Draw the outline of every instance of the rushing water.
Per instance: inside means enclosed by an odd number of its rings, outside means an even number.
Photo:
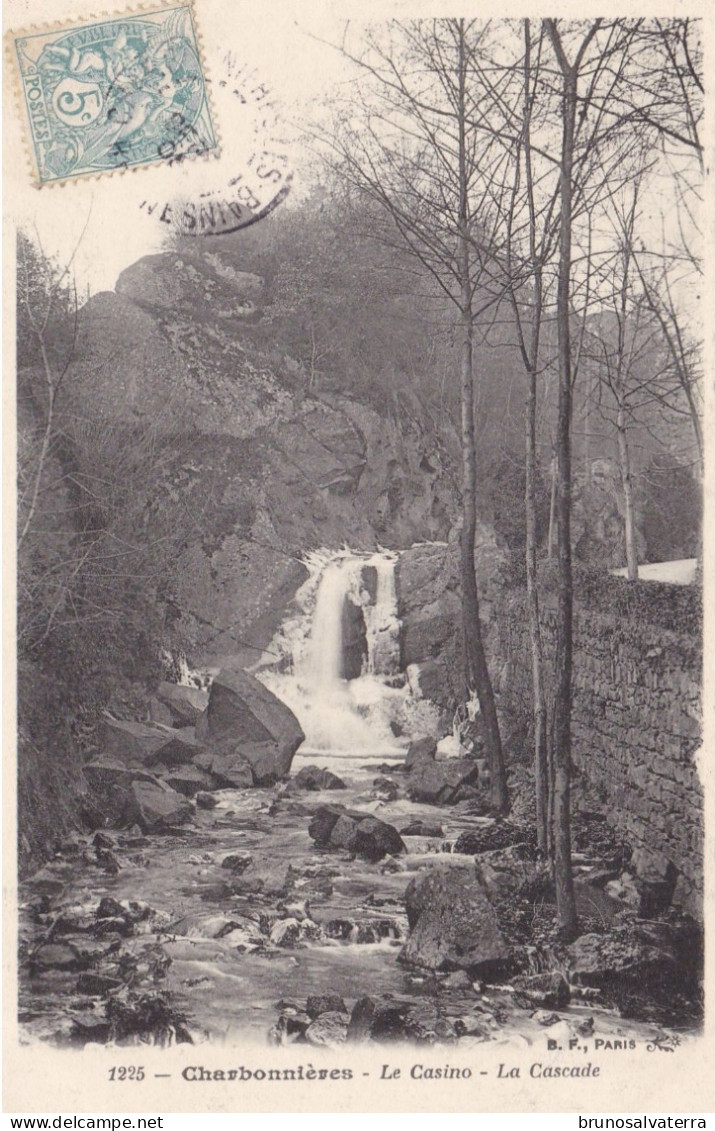
[[[481,821],[454,808],[427,806],[383,792],[384,777],[375,778],[375,759],[401,760],[410,737],[439,732],[435,708],[413,695],[401,672],[394,553],[357,554],[347,550],[310,556],[308,579],[297,595],[295,609],[270,647],[282,657],[277,666],[258,668],[257,676],[294,710],[307,736],[292,765],[295,772],[309,761],[333,768],[345,782],[343,791],[301,794],[283,784],[269,790],[223,791],[214,810],[196,809],[193,824],[169,836],[138,837],[136,830],[114,834],[115,861],[108,875],[89,837],[79,843],[74,859],[55,861],[52,905],[42,905],[42,887],[27,883],[21,919],[26,959],[21,980],[21,1019],[26,1040],[77,1041],[77,1030],[100,1033],[107,1006],[96,989],[77,980],[77,963],[118,983],[130,972],[132,989],[108,989],[109,998],[163,990],[186,1016],[194,1039],[230,1044],[267,1039],[285,998],[301,1006],[310,993],[341,994],[349,1007],[364,994],[386,993],[433,997],[445,1017],[471,1019],[476,1009],[483,1029],[478,1042],[543,1042],[543,1032],[532,1011],[520,1007],[507,987],[492,987],[483,993],[466,982],[455,988],[399,966],[396,958],[408,932],[404,896],[410,877],[435,863],[466,864],[470,859],[451,852],[458,835]],[[405,832],[407,853],[372,864],[345,853],[317,851],[307,829],[318,806],[335,801],[373,813]],[[656,1030],[576,999],[562,1014],[559,1039],[565,1042],[584,1021],[598,1034],[650,1038]],[[151,914],[130,937],[114,937],[96,929],[97,903],[101,897],[148,903]],[[63,965],[38,963],[37,954],[52,936]],[[440,827],[433,836],[413,835],[405,830],[415,819]],[[249,865],[232,871],[237,852]],[[67,967],[67,943],[74,948],[71,971]]]
[[[400,671],[399,624],[395,583],[396,554],[386,550],[364,555],[347,551],[315,553],[307,558],[310,576],[296,596],[297,613],[287,620],[269,650],[282,656],[277,666],[262,668],[255,673],[296,715],[307,737],[300,753],[341,758],[373,756],[402,757],[410,734],[435,732],[438,714],[429,703],[414,698]],[[359,676],[346,678],[346,608],[361,614],[366,656]]]
[[[280,787],[270,790],[224,791],[215,810],[196,810],[195,824],[178,835],[141,837],[132,832],[113,834],[121,870],[110,876],[82,857],[58,867],[68,882],[55,901],[45,923],[93,917],[100,897],[145,901],[162,919],[149,921],[136,938],[94,937],[80,923],[76,933],[63,933],[55,940],[91,950],[93,969],[116,974],[111,962],[128,962],[138,993],[168,993],[174,1006],[186,1014],[194,1041],[231,1045],[266,1040],[277,1019],[280,999],[303,1003],[309,994],[341,994],[350,1008],[364,994],[390,993],[434,998],[445,1016],[455,1018],[484,1009],[491,1032],[480,1039],[495,1047],[503,1043],[544,1045],[544,1031],[530,1009],[520,1008],[507,988],[493,987],[480,994],[468,985],[452,989],[398,964],[397,957],[408,932],[403,895],[412,876],[435,863],[465,865],[472,859],[449,852],[457,836],[480,821],[447,808],[420,805],[406,800],[380,801],[371,783],[375,772],[342,762],[347,790],[290,796]],[[372,864],[346,854],[318,852],[307,833],[312,811],[337,798],[344,805],[364,809],[402,828],[414,818],[442,825],[443,838],[407,837],[408,853],[397,860]],[[65,1040],[76,1024],[92,1027],[104,1014],[100,998],[78,992],[77,973],[50,968],[22,974],[20,1014],[24,1039]],[[595,1036],[652,1038],[658,1026],[624,1020],[590,1002],[576,1000],[561,1013],[560,1041],[569,1039],[570,1027],[592,1018]],[[291,945],[273,943],[274,927],[291,915],[300,921],[300,938]],[[255,863],[238,878],[223,866],[224,858],[238,852],[249,854]],[[160,982],[141,980],[141,969],[154,960],[164,972]],[[24,916],[35,901],[30,882],[23,893]],[[46,937],[47,925],[29,927],[31,935]],[[305,763],[298,756],[293,770]]]

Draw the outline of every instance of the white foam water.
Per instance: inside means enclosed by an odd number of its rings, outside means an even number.
[[[397,555],[389,550],[363,554],[344,550],[315,552],[305,560],[311,575],[296,596],[297,614],[288,618],[269,648],[284,657],[278,667],[262,667],[254,673],[295,712],[307,737],[299,753],[316,753],[344,757],[374,755],[393,757],[402,755],[410,733],[433,733],[437,725],[437,713],[431,704],[413,698],[408,686],[391,686],[400,676],[399,623],[394,572]],[[345,601],[361,608],[364,620],[367,655],[361,676],[346,680],[343,631]],[[373,596],[369,591],[365,579],[367,566],[375,569],[376,583]]]

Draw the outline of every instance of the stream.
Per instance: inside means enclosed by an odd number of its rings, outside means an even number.
[[[341,804],[365,809],[402,828],[415,818],[443,825],[444,838],[407,837],[407,856],[371,865],[346,854],[317,850],[307,833],[310,814],[322,804],[335,801],[335,792],[313,792],[299,799],[280,790],[223,791],[214,810],[197,810],[195,827],[178,835],[146,837],[114,834],[121,871],[107,876],[81,855],[64,867],[67,881],[53,907],[53,918],[63,909],[68,929],[52,936],[78,953],[72,970],[40,965],[21,979],[20,1016],[24,1038],[66,1044],[102,1037],[105,997],[80,991],[83,965],[113,976],[129,966],[145,972],[145,987],[169,995],[172,1009],[185,1016],[192,1041],[230,1045],[270,1039],[282,1002],[299,1006],[312,994],[338,994],[350,1006],[366,994],[411,995],[436,1001],[440,1014],[452,1021],[479,1013],[488,1025],[479,1038],[523,1045],[542,1033],[538,1010],[519,1008],[509,987],[450,985],[450,978],[432,978],[401,966],[397,959],[407,931],[403,892],[414,873],[438,863],[468,864],[472,858],[447,851],[461,831],[474,828],[477,818],[458,816],[453,810],[401,801],[378,801],[371,784],[381,763],[347,767],[343,757],[338,765],[349,788],[339,794]],[[662,1039],[662,1027],[624,1019],[594,1001],[574,999],[551,1023],[569,1031],[591,1018],[594,1035],[610,1038]],[[143,901],[154,912],[131,938],[85,930],[104,896],[119,901]],[[24,891],[24,937],[37,938],[37,883]],[[254,863],[239,877],[221,865],[226,857],[250,854]],[[273,928],[286,920],[299,929],[281,940]],[[321,764],[335,770],[338,759],[323,758]],[[297,771],[307,759],[295,758]]]
[[[90,1044],[194,1041],[230,1046],[253,1041],[277,1044],[306,1039],[306,999],[324,994],[341,999],[347,1013],[366,995],[413,999],[424,1015],[420,1038],[428,1043],[531,1043],[545,1032],[563,1041],[582,1032],[613,1041],[671,1039],[659,1023],[626,1019],[604,1004],[597,991],[572,985],[570,1003],[555,1011],[524,1002],[510,985],[473,983],[464,971],[436,975],[401,965],[398,958],[408,934],[404,892],[413,876],[437,864],[471,866],[475,857],[453,851],[459,834],[494,824],[469,812],[469,806],[424,805],[408,799],[402,786],[407,736],[434,733],[438,715],[433,705],[414,696],[400,670],[393,553],[351,554],[314,555],[310,577],[255,674],[296,713],[307,738],[292,761],[291,780],[271,787],[213,792],[211,808],[196,804],[191,824],[156,835],[143,835],[138,827],[71,836],[56,859],[22,885],[20,895],[20,1022],[23,1039],[76,1047]],[[336,803],[374,815],[402,832],[407,852],[371,863],[347,852],[316,847],[307,829],[318,808]],[[346,786],[339,790],[300,790],[292,780],[308,764],[333,771]],[[417,820],[433,828],[432,836],[404,833]],[[344,1041],[345,1032],[314,1037],[315,1045]],[[602,899],[598,914],[611,914],[606,895],[593,891],[590,900]],[[357,633],[348,631],[353,609],[362,610]],[[529,974],[545,969],[536,946]],[[450,754],[449,735],[438,757]]]

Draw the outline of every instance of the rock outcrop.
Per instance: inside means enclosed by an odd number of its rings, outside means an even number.
[[[185,631],[195,636],[196,657],[214,667],[233,655],[243,667],[255,660],[272,637],[306,572],[296,558],[307,546],[354,544],[405,547],[423,539],[447,538],[456,516],[453,493],[424,430],[395,420],[342,394],[305,388],[296,361],[260,344],[254,331],[266,305],[262,278],[236,269],[219,250],[197,251],[147,256],[122,272],[115,291],[94,295],[80,310],[77,349],[63,385],[63,408],[70,421],[79,414],[93,425],[109,428],[118,441],[149,425],[156,432],[156,468],[147,465],[144,511],[149,522],[159,514],[171,524],[201,513],[177,565],[174,599]],[[353,663],[359,669],[361,644],[358,638]],[[169,723],[159,708],[154,719]]]

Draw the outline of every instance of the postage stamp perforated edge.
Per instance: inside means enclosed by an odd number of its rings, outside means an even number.
[[[16,46],[18,41],[29,38],[57,34],[68,34],[75,30],[105,23],[116,23],[125,19],[156,15],[182,7],[189,12],[203,84],[203,90],[214,144],[207,150],[181,153],[181,160],[218,159],[221,154],[221,132],[211,90],[212,78],[194,0],[168,0],[164,4],[148,3],[101,13],[91,12],[81,17],[74,16],[66,20],[35,24],[6,31],[3,37],[7,73],[13,88],[13,104],[22,123],[20,138],[30,182],[33,188],[46,190],[63,187],[76,182],[86,183],[114,176],[134,173],[166,163],[170,159],[158,153],[156,158],[131,164],[122,162],[105,169],[94,169],[50,179],[43,179],[34,144],[29,108],[23,90],[23,75]]]

